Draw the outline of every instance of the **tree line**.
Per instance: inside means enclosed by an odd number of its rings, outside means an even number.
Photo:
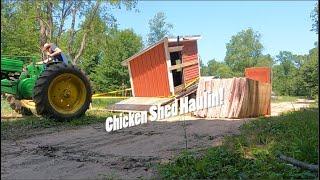
[[[99,0],[95,1],[85,0],[45,0],[41,1],[35,0],[20,1],[16,0],[1,0],[1,53],[9,55],[34,56],[41,58],[41,48],[46,41],[54,43],[63,50],[71,62],[81,67],[88,75],[92,83],[95,92],[103,92],[115,90],[121,88],[130,87],[129,77],[127,68],[122,66],[121,62],[142,49],[145,45],[142,37],[135,33],[133,29],[119,29],[117,19],[111,12],[111,8],[125,8],[129,11],[136,10],[137,1],[111,0]],[[201,74],[226,78],[243,75],[245,67],[263,66],[272,67],[273,91],[281,95],[303,95],[315,97],[318,93],[318,43],[305,55],[296,55],[286,51],[281,51],[275,58],[268,54],[262,54],[263,46],[260,41],[261,37],[260,33],[250,28],[235,34],[226,45],[227,51],[223,63],[213,59],[205,65],[201,62]],[[149,32],[147,36],[146,45],[151,44],[170,34],[173,25],[166,22],[166,15],[159,11],[149,22]],[[311,18],[314,23],[311,30],[318,33],[318,4],[311,13]]]
[[[318,68],[318,42],[314,42],[314,48],[310,49],[308,53],[303,55],[298,55],[288,51],[280,51],[279,54],[272,58],[270,54],[262,54],[263,46],[261,42],[261,34],[251,28],[248,28],[231,37],[231,40],[226,45],[226,49],[227,49],[224,61],[220,62],[215,59],[209,61],[206,65],[201,62],[201,75],[206,76],[214,76],[220,78],[228,78],[236,76],[244,76],[245,68],[252,67],[270,67],[272,70],[272,90],[278,95],[300,96],[304,96],[316,98],[318,97],[318,75],[319,77]],[[311,14],[311,18],[313,22],[311,31],[314,31],[318,35],[318,4],[316,4],[314,9]]]
[[[111,8],[126,8],[127,11],[136,10],[137,1],[111,0],[98,0],[94,1],[88,0],[45,0],[41,1],[35,0],[28,0],[24,1],[16,0],[1,0],[1,53],[7,55],[30,56],[35,56],[39,58],[39,62],[42,56],[41,47],[47,42],[56,44],[66,55],[71,63],[76,64],[82,68],[88,75],[92,83],[95,92],[104,92],[119,89],[119,87],[129,87],[129,80],[127,68],[120,65],[123,60],[131,56],[140,50],[143,46],[143,42],[142,37],[137,34],[131,29],[119,29],[116,19],[111,12]]]

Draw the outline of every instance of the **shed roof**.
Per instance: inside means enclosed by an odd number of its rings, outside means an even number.
[[[166,41],[167,40],[169,42],[177,42],[178,40],[178,36],[176,37],[165,37],[160,40],[157,42],[149,46],[142,50],[125,60],[120,63],[124,66],[127,66],[128,64],[128,62],[144,53],[149,50],[162,43]],[[199,35],[191,35],[187,36],[179,36],[179,42],[188,41],[194,41],[199,39],[202,37]]]

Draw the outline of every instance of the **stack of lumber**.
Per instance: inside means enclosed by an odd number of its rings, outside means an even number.
[[[197,97],[202,96],[205,91],[214,93],[219,91],[219,89],[224,88],[223,99],[224,99],[223,104],[218,106],[200,110],[194,112],[194,115],[199,117],[218,118],[237,118],[256,117],[270,114],[271,92],[271,83],[265,83],[243,77],[242,78],[217,79],[206,77],[200,79],[198,86],[197,93]]]

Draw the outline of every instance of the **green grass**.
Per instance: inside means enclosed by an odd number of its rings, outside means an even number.
[[[277,96],[277,98],[275,99],[271,99],[271,102],[277,103],[282,102],[293,102],[300,98],[305,98],[307,97],[292,96]]]
[[[319,123],[318,116],[318,109],[310,109],[300,111],[287,113],[277,117],[261,118],[250,122],[241,126],[240,135],[231,136],[226,138],[222,146],[207,149],[204,154],[199,157],[199,152],[184,152],[173,161],[169,163],[159,165],[159,173],[162,178],[167,179],[206,179],[211,178],[226,179],[283,179],[294,178],[313,179],[317,178],[317,174],[303,169],[298,168],[283,162],[278,159],[279,153],[283,154],[308,163],[317,164],[318,158],[318,127]]]
[[[5,100],[1,99],[1,112],[2,116],[4,114],[11,114],[13,111],[9,105],[9,103]]]
[[[92,103],[92,107],[95,108],[105,108],[110,105],[118,102],[122,100],[123,100],[125,99],[120,99],[117,98],[113,99],[93,99]]]

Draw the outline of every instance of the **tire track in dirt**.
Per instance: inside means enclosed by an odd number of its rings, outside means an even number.
[[[117,177],[121,179],[136,178],[142,177],[147,178],[153,177],[156,173],[155,164],[163,161],[167,161],[185,148],[185,142],[182,122],[151,122],[144,125],[129,128],[108,134],[104,129],[103,124],[97,127],[89,126],[77,129],[67,130],[46,134],[39,136],[34,136],[16,141],[8,140],[3,140],[1,153],[2,159],[2,164],[1,173],[3,178],[30,178],[34,179],[51,178],[94,178]],[[203,120],[198,120],[187,121],[187,128],[189,148],[201,148],[211,146],[214,141],[225,135],[235,131],[245,120],[224,121],[220,120]]]

